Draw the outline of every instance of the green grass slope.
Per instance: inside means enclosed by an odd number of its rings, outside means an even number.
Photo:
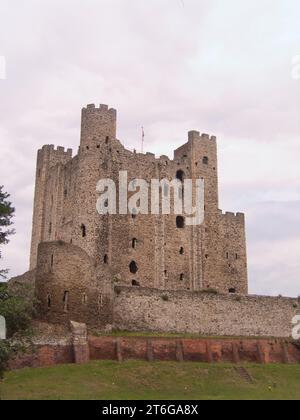
[[[231,400],[248,399],[252,400],[269,399],[300,399],[300,365],[244,365],[253,379],[253,383],[248,382],[236,371],[235,366],[225,364],[213,365],[194,363],[180,363],[162,362],[152,363],[137,361],[129,361],[121,364],[109,361],[103,361],[80,365],[64,365],[40,369],[27,369],[7,373],[4,380],[0,385],[0,396],[2,400],[58,400],[62,399],[109,400],[116,399],[127,400],[152,399],[174,400],[178,399],[207,400]]]

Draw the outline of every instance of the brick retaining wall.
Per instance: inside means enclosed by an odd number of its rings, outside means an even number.
[[[39,345],[31,348],[25,353],[11,360],[9,368],[13,370],[28,367],[32,368],[51,366],[59,364],[84,363],[90,360],[115,360],[121,362],[128,360],[163,361],[179,361],[214,363],[222,362],[239,363],[248,362],[264,364],[273,363],[300,363],[300,349],[293,343],[285,340],[249,339],[189,339],[163,338],[93,337],[89,336],[86,344],[80,343],[80,349],[75,341],[73,345]]]

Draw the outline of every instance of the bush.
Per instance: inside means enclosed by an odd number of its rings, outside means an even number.
[[[12,352],[11,344],[7,341],[0,340],[0,378],[2,378],[5,370],[6,370],[8,362]]]
[[[16,355],[21,352],[25,352],[27,343],[26,343],[24,338],[22,337],[23,338],[18,338],[18,340],[0,340],[0,379],[2,379],[5,371],[7,370],[9,360],[15,355]]]
[[[32,303],[23,298],[19,296],[15,296],[11,295],[8,291],[7,284],[3,285],[0,285],[0,313],[6,320],[7,336],[8,338],[12,337],[16,333],[24,331],[29,328],[32,319],[33,311],[32,307]]]
[[[12,337],[23,333],[29,329],[31,323],[33,312],[33,308],[32,301],[22,297],[13,295],[8,290],[7,284],[0,284],[0,314],[6,319],[7,340],[0,340],[0,378],[2,378],[4,372],[7,367],[8,362],[13,353],[18,353],[23,348],[20,340],[13,342]]]

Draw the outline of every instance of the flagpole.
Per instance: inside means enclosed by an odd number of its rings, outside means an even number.
[[[145,137],[144,128],[142,125],[142,153],[144,153],[144,139]]]

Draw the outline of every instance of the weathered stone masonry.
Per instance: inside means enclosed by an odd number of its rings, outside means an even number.
[[[129,325],[130,331],[144,331],[182,333],[190,333],[209,336],[275,337],[282,338],[291,336],[293,326],[291,321],[295,315],[300,313],[300,299],[279,298],[260,296],[237,296],[198,292],[191,293],[174,291],[162,292],[158,290],[122,288],[116,288],[116,296],[114,304],[114,328],[121,330],[127,330]]]
[[[193,131],[189,133],[188,143],[176,150],[172,161],[166,155],[158,159],[152,154],[132,153],[124,148],[116,136],[116,111],[104,105],[97,109],[93,104],[82,110],[81,140],[78,155],[73,158],[71,150],[65,151],[60,147],[56,150],[51,146],[44,146],[38,153],[31,253],[31,269],[36,268],[38,244],[60,240],[80,247],[93,259],[93,263],[100,267],[108,264],[113,274],[125,285],[139,284],[144,287],[175,290],[199,290],[203,288],[213,288],[226,293],[230,291],[246,294],[248,290],[247,279],[247,267],[244,214],[222,213],[218,205],[217,147],[216,138]],[[95,187],[100,179],[111,178],[118,184],[119,170],[128,171],[129,181],[136,178],[142,178],[149,182],[154,178],[160,180],[166,178],[171,181],[177,177],[194,179],[205,178],[205,223],[201,226],[177,228],[175,215],[160,216],[150,215],[139,215],[133,219],[131,215],[117,216],[100,216],[96,211],[97,192]],[[129,269],[131,261],[137,265],[137,273]]]
[[[217,146],[216,138],[196,131],[189,132],[187,142],[174,152],[174,160],[164,156],[157,158],[151,153],[144,154],[127,151],[116,136],[116,111],[105,105],[89,105],[82,110],[81,139],[78,154],[72,158],[72,151],[47,145],[38,151],[30,265],[30,277],[34,283],[39,318],[50,323],[68,324],[70,320],[87,324],[91,328],[108,331],[113,328],[136,331],[184,332],[213,335],[289,337],[292,331],[291,319],[299,312],[299,300],[247,296],[248,291],[245,216],[241,213],[223,213],[219,208]],[[201,226],[178,225],[175,215],[130,215],[100,216],[96,210],[97,193],[96,186],[100,179],[112,178],[118,186],[119,171],[128,171],[128,181],[141,178],[149,182],[153,179],[205,179],[205,220]]]

